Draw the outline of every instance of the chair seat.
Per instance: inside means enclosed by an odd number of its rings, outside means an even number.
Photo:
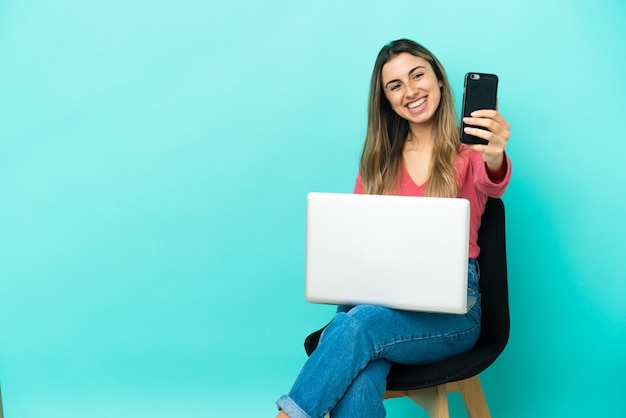
[[[485,345],[476,345],[472,351],[440,362],[415,366],[400,365],[394,363],[387,378],[387,390],[410,390],[430,387],[449,382],[466,379],[476,375],[482,372],[492,364],[503,350]]]

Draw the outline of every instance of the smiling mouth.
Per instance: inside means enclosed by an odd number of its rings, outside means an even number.
[[[413,110],[425,103],[426,99],[426,97],[422,97],[422,98],[408,104],[407,107],[411,110]]]

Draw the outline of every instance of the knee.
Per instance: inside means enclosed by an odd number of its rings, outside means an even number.
[[[350,310],[347,314],[347,321],[350,327],[352,327],[360,331],[363,330],[373,330],[381,321],[381,319],[389,309],[383,307],[371,305],[360,305]]]
[[[347,312],[341,312],[337,314],[325,332],[328,333],[335,331],[355,342],[366,337],[370,334],[375,333],[375,331],[380,324],[380,318],[388,309],[383,307],[368,305],[360,305],[351,309]]]

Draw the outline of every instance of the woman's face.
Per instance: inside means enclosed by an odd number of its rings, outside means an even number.
[[[431,66],[426,60],[408,53],[401,53],[383,65],[381,74],[383,90],[394,111],[401,117],[413,124],[430,124],[441,100],[441,92],[442,82],[438,80]]]

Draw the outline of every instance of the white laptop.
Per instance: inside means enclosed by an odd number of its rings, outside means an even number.
[[[310,302],[347,305],[370,304],[405,310],[465,314],[475,301],[467,297],[467,280],[470,208],[469,201],[465,199],[325,193],[309,193],[307,199],[305,298]]]

